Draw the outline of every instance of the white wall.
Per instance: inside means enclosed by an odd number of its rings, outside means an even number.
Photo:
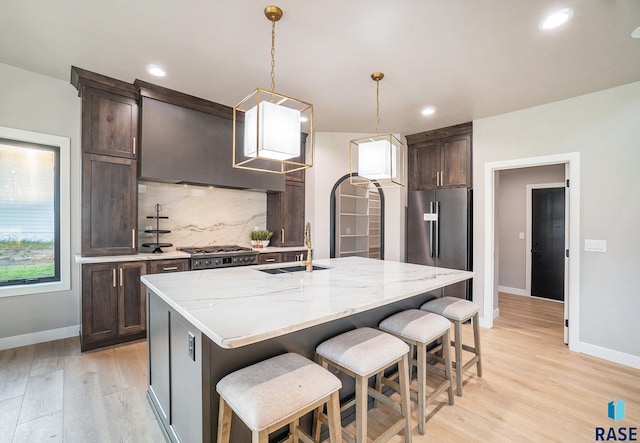
[[[71,138],[71,254],[80,251],[80,134],[81,102],[74,87],[68,82],[64,82],[0,63],[0,125],[13,128]],[[74,263],[68,263],[71,268],[71,290],[62,292],[17,296],[0,298],[0,348],[17,346],[28,342],[43,341],[78,334],[79,320],[80,268]]]
[[[607,253],[571,251],[580,255],[580,294],[570,294],[571,298],[579,295],[579,338],[581,351],[602,356],[613,356],[634,365],[640,365],[640,322],[636,321],[640,308],[640,292],[635,275],[640,267],[640,236],[637,225],[640,218],[640,177],[638,170],[640,163],[640,82],[630,84],[533,108],[474,121],[474,149],[473,153],[474,185],[474,298],[482,307],[484,300],[484,277],[485,163],[563,153],[579,152],[581,168],[581,234],[580,244],[584,245],[584,239],[603,239],[607,241]]]
[[[351,139],[363,137],[368,134],[344,133],[320,133],[315,133],[315,143],[314,166],[306,171],[306,214],[312,225],[313,245],[315,258],[328,258],[330,254],[330,198],[331,192],[337,180],[349,172],[349,143]],[[405,237],[404,217],[406,202],[406,188],[384,188],[385,208],[385,260],[404,261]]]

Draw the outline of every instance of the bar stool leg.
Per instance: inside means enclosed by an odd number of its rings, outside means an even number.
[[[418,423],[419,433],[424,436],[425,433],[426,411],[426,371],[427,357],[426,346],[417,346],[417,361],[418,383]]]
[[[219,405],[219,423],[217,431],[217,443],[230,443],[230,432],[232,416],[232,410],[223,398],[220,398]]]
[[[398,364],[401,400],[401,411],[406,421],[404,430],[405,438],[405,443],[411,443],[411,419],[410,398],[409,375],[409,369],[408,356],[406,353]]]
[[[268,443],[268,434],[265,430],[261,432],[253,432],[252,435],[252,443]]]
[[[299,426],[299,419],[297,419],[289,424],[290,440],[287,440],[293,443],[299,443],[299,439],[297,435],[296,430]]]
[[[327,411],[329,426],[329,433],[331,442],[342,443],[342,429],[341,424],[340,407],[339,394],[340,393],[336,392],[331,395],[330,399],[327,403]],[[319,434],[316,438],[316,441],[320,441]]]
[[[478,377],[482,377],[481,355],[480,344],[479,318],[478,312],[472,318],[474,339],[474,343],[475,351],[477,358],[477,373]]]
[[[452,376],[452,367],[450,353],[450,346],[444,346],[444,343],[450,343],[450,333],[448,330],[444,335],[442,339],[443,344],[442,348],[443,356],[445,363],[445,376],[448,381],[449,379],[449,385],[447,390],[448,394],[449,405],[453,405],[454,403],[453,389]]]
[[[455,365],[456,373],[457,395],[462,397],[462,375],[463,371],[462,352],[462,346],[461,321],[454,321],[454,330],[455,352]]]
[[[368,392],[368,381],[366,377],[360,376],[356,376],[355,384],[356,406],[356,442],[367,442],[367,432]]]

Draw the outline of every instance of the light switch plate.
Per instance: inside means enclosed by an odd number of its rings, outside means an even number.
[[[524,240],[525,238],[525,234],[522,232],[519,233],[519,238],[520,240]]]
[[[585,239],[585,248],[584,246],[585,251],[592,252],[606,252],[606,240]]]

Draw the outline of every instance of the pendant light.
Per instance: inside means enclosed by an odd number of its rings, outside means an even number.
[[[376,135],[350,140],[350,183],[357,186],[369,187],[372,182],[376,182],[379,187],[403,187],[405,175],[405,145],[392,134],[379,134],[380,115],[379,108],[379,82],[384,78],[384,74],[380,72],[375,72],[370,76],[376,83]]]
[[[258,88],[239,103],[233,110],[233,167],[244,169],[283,174],[308,168],[313,165],[313,104],[275,92],[275,24],[282,18],[283,10],[276,6],[267,6],[264,11],[265,16],[272,22],[271,45],[271,90]]]

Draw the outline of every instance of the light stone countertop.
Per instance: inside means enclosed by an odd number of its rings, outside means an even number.
[[[192,255],[185,252],[179,251],[170,251],[157,254],[153,253],[141,253],[133,255],[100,256],[83,256],[80,254],[75,254],[75,259],[76,263],[84,264],[93,263],[104,263],[117,262],[138,261],[155,260],[170,259],[176,259],[185,258],[189,259]]]
[[[303,271],[281,274],[268,274],[259,270],[295,265],[297,263],[251,266],[161,274],[145,275],[141,279],[146,286],[214,342],[222,348],[236,348],[341,318],[398,301],[471,278],[473,272],[356,257],[314,260],[314,265],[330,268],[309,273]]]

